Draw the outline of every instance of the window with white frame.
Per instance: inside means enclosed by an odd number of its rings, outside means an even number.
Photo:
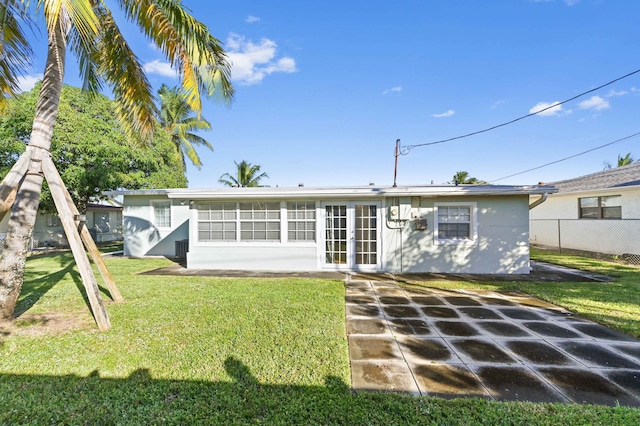
[[[279,202],[243,202],[239,204],[240,230],[240,241],[280,241],[280,221],[281,215]]]
[[[152,201],[151,204],[153,212],[153,222],[156,227],[161,228],[171,228],[171,201]]]
[[[280,202],[201,202],[196,205],[198,217],[198,242],[243,241],[281,241],[281,219]]]
[[[453,244],[459,244],[472,243],[477,239],[476,218],[476,203],[435,203],[435,210],[434,233],[436,243]]]
[[[288,231],[287,235],[289,241],[315,241],[316,229],[316,209],[315,202],[287,202],[287,221]]]
[[[236,233],[237,227],[237,207],[235,202],[229,203],[213,202],[211,203],[199,203],[196,205],[198,216],[198,241],[204,242],[213,241],[237,241]]]

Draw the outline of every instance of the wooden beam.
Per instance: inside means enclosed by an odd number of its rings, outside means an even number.
[[[32,154],[32,150],[26,150],[16,162],[0,184],[0,222],[13,205],[18,188],[28,169]]]
[[[94,317],[100,331],[107,331],[111,326],[107,313],[99,293],[97,282],[81,240],[71,208],[66,199],[63,188],[64,184],[57,171],[54,164],[49,155],[44,155],[42,161],[42,168],[62,224],[74,257],[84,285]]]
[[[75,222],[80,234],[81,239],[92,258],[109,290],[112,299],[116,302],[122,302],[124,299],[118,289],[115,282],[106,265],[84,221],[75,220]],[[80,214],[72,199],[70,194],[65,186],[63,186],[66,201],[75,217],[76,219]],[[54,171],[58,174],[57,169]]]

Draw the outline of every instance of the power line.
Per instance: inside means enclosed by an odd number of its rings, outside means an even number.
[[[541,113],[552,108],[562,105],[585,95],[603,88],[640,72],[640,69],[634,71],[610,81],[595,88],[579,94],[563,101],[555,103],[543,109],[517,118],[504,123],[493,126],[485,129],[462,135],[446,139],[425,143],[406,146],[401,150],[400,155],[406,155],[414,148],[433,145],[440,144],[472,136],[493,130],[516,122],[521,120]]]
[[[616,143],[636,137],[640,135],[640,132],[638,132],[622,138],[621,138],[603,145],[598,146],[582,152],[551,162],[520,172],[516,173],[503,177],[490,181],[492,183],[505,179],[526,173],[551,165],[562,162],[599,149],[612,145]]]

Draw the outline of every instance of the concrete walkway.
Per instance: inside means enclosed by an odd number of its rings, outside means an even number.
[[[346,308],[347,330],[352,371],[352,385],[355,390],[384,390],[447,398],[478,397],[503,401],[562,402],[640,406],[640,341],[574,315],[562,309],[519,292],[458,292],[434,289],[417,291],[400,288],[393,280],[347,279],[346,284]]]

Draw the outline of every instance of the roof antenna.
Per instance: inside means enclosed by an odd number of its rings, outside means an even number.
[[[399,155],[399,151],[400,139],[396,139],[395,158],[394,176],[393,183],[393,187],[397,187],[396,179],[397,179],[398,159]]]

